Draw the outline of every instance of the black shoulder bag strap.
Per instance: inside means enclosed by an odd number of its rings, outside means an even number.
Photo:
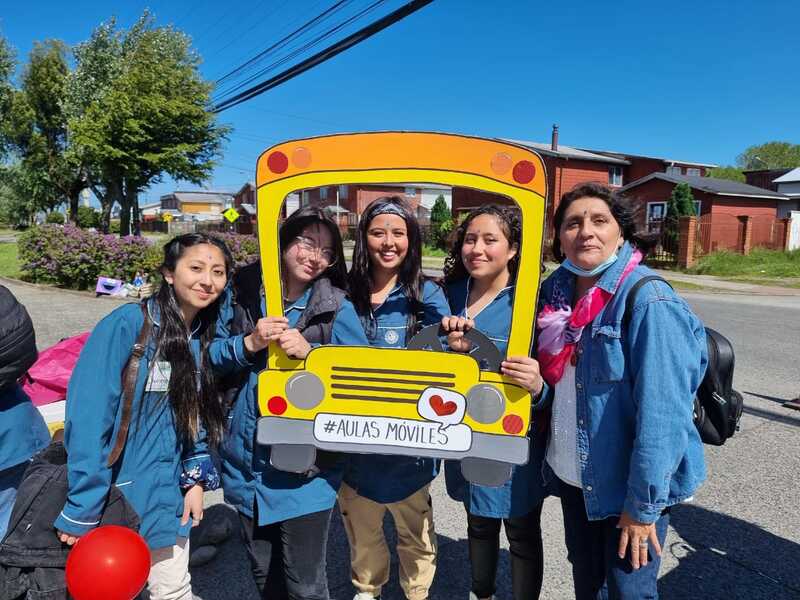
[[[628,327],[630,322],[633,308],[638,291],[642,286],[651,281],[662,281],[671,288],[672,288],[668,281],[657,275],[647,275],[643,277],[632,286],[626,298],[625,310],[624,311],[622,323],[624,330]]]
[[[150,321],[145,302],[140,305],[143,315],[143,323],[126,365],[122,372],[123,397],[122,414],[119,428],[114,445],[107,461],[107,466],[111,467],[117,462],[127,441],[127,436],[131,420],[133,400],[141,359],[144,354],[151,329]]]

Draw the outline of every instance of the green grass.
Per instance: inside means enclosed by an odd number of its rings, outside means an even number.
[[[701,257],[695,265],[686,271],[689,273],[719,276],[729,278],[754,280],[774,278],[800,278],[800,249],[789,252],[776,251],[757,248],[746,256],[726,251],[720,251]]]
[[[448,252],[427,244],[423,245],[422,252],[423,257],[440,257],[444,258],[448,256]]]
[[[19,279],[20,275],[19,265],[17,253],[17,243],[0,243],[0,276],[2,276]]]

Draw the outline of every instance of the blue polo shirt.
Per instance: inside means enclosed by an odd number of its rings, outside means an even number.
[[[433,480],[439,471],[439,460],[431,458],[373,454],[349,454],[347,460],[344,478],[345,482],[362,496],[379,503],[391,503],[405,499]],[[379,307],[372,309],[372,314],[364,318],[367,323],[365,328],[370,345],[380,347],[405,348],[406,344],[408,316],[412,309],[410,300],[400,286],[396,286]],[[423,326],[439,323],[443,317],[451,313],[442,287],[431,281],[426,281],[424,285],[418,322]]]
[[[530,443],[530,457],[527,464],[513,467],[512,476],[502,487],[489,487],[468,483],[462,476],[459,461],[446,461],[445,472],[447,491],[453,499],[463,501],[467,510],[473,515],[498,518],[518,517],[529,513],[546,495],[541,469],[546,447],[545,440],[536,440],[542,443]],[[454,315],[473,319],[476,328],[489,337],[504,357],[506,355],[514,300],[514,286],[505,287],[492,301],[477,314],[469,314],[466,307],[472,279],[468,278],[449,285],[447,289],[448,297]]]

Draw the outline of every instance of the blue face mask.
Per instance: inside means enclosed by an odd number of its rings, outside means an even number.
[[[604,272],[608,268],[618,260],[618,253],[614,252],[603,262],[591,270],[585,270],[571,262],[567,257],[560,265],[577,276],[582,277],[593,277]]]

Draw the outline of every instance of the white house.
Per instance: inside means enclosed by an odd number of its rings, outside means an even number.
[[[800,166],[773,180],[773,183],[777,184],[777,191],[789,197],[789,201],[779,203],[777,217],[780,218],[785,218],[789,216],[791,211],[795,211],[800,210]]]

